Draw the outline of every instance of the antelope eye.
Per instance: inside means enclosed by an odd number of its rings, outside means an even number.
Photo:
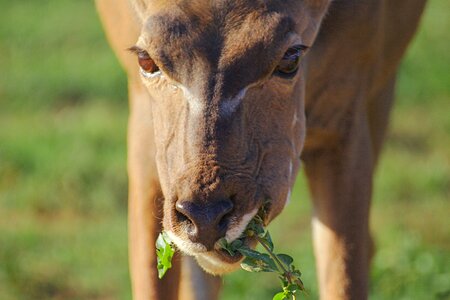
[[[307,48],[301,45],[295,45],[297,46],[290,47],[285,53],[275,70],[275,74],[285,77],[292,77],[296,74],[301,58],[303,54]]]
[[[153,60],[146,51],[139,51],[137,54],[138,58],[138,62],[141,68],[141,69],[147,73],[154,73],[160,70],[159,69],[159,68]]]
[[[159,68],[155,62],[150,56],[147,51],[137,46],[133,46],[128,49],[128,50],[133,53],[137,55],[138,61],[138,63],[140,67],[140,71],[141,75],[147,78],[151,78],[160,76],[162,74]]]

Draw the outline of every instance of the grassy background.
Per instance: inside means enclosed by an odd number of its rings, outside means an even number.
[[[126,157],[125,139],[127,114],[126,79],[105,41],[92,2],[61,0],[19,1],[0,0],[0,299],[130,299],[127,257],[126,208],[127,183],[125,163]],[[445,0],[434,0],[429,3],[420,31],[408,53],[400,73],[397,103],[389,136],[376,178],[372,223],[378,250],[372,270],[371,299],[450,299],[450,61],[448,36],[450,3]],[[318,298],[310,236],[310,206],[303,176],[299,177],[289,209],[270,227],[278,249],[294,254],[310,291],[310,299]],[[238,272],[225,277],[224,299],[270,299],[279,283],[271,276]],[[249,286],[247,280],[254,280],[255,285]]]

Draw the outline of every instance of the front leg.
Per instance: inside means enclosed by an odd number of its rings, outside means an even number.
[[[369,132],[366,119],[363,114],[358,114],[359,119],[345,136],[341,138],[337,144],[312,151],[306,150],[304,157],[305,168],[312,194],[314,208],[313,227],[313,235],[315,252],[320,290],[320,299],[366,299],[368,294],[369,261],[371,254],[371,242],[369,230],[369,209],[371,197],[373,164]]]
[[[160,189],[154,157],[155,152],[150,102],[147,92],[140,82],[136,83],[131,82],[129,87],[130,91],[130,115],[128,133],[128,162],[129,184],[129,257],[132,285],[133,299],[139,300],[178,299],[178,290],[181,264],[180,257],[174,257],[173,261],[174,267],[164,276],[163,280],[159,280],[157,276],[155,242],[161,228],[163,198]]]
[[[222,281],[221,277],[208,274],[199,266],[194,258],[190,256],[183,256],[182,259],[181,286],[180,284],[180,300],[214,300],[218,299]]]

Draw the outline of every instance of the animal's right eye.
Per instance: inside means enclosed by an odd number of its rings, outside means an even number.
[[[160,74],[160,69],[148,53],[148,52],[136,46],[132,47],[128,49],[133,52],[137,55],[138,59],[138,63],[140,67],[141,71],[142,74],[147,77],[151,77]]]
[[[154,61],[149,55],[146,51],[141,51],[137,53],[138,58],[138,62],[142,70],[148,73],[154,73],[160,70],[159,69],[159,68]]]

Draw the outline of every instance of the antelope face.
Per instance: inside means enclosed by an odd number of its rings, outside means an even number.
[[[216,242],[224,236],[229,241],[238,238],[262,204],[268,201],[266,224],[279,214],[285,205],[299,167],[299,158],[305,135],[305,120],[303,108],[304,88],[304,57],[315,38],[319,25],[328,5],[328,1],[297,0],[269,1],[162,1],[148,5],[145,11],[141,36],[133,49],[137,54],[143,81],[151,95],[157,152],[157,166],[164,198],[164,213],[163,226],[181,250],[196,257],[199,263],[208,273],[219,274],[235,270],[241,257],[231,257],[216,248]]]

